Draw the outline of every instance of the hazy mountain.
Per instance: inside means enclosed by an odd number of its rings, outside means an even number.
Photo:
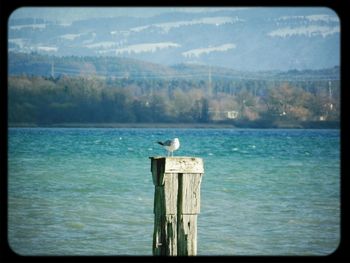
[[[46,54],[58,56],[89,56],[130,58],[164,65],[187,64],[200,64],[223,67],[239,70],[259,71],[266,70],[318,69],[331,68],[340,64],[340,24],[336,13],[326,8],[248,8],[242,9],[222,8],[210,9],[206,8],[196,9],[159,9],[145,8],[144,17],[141,9],[110,9],[104,13],[100,9],[67,9],[66,14],[60,9],[55,13],[55,8],[49,9],[22,8],[15,11],[9,19],[8,49],[12,52],[18,52]]]
[[[298,81],[331,80],[339,80],[340,74],[339,66],[329,68],[314,70],[299,70],[279,71],[275,70],[265,71],[249,71],[237,70],[223,67],[183,63],[170,66],[162,65],[138,60],[129,58],[111,57],[101,57],[91,56],[87,57],[73,56],[65,56],[61,57],[49,55],[32,53],[28,54],[24,53],[17,53],[9,52],[9,75],[22,75],[52,77],[56,78],[63,75],[70,76],[82,76],[107,78],[141,80],[160,79],[167,80],[174,79],[203,80],[208,81],[209,79],[216,80],[275,80]]]

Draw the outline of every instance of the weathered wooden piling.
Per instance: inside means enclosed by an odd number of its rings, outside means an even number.
[[[151,161],[151,169],[153,180],[155,186],[154,205],[154,213],[155,215],[153,241],[153,255],[197,255],[197,215],[200,211],[200,186],[202,177],[204,173],[203,161],[201,158],[189,157],[150,157]]]

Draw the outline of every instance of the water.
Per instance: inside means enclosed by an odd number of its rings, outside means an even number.
[[[339,130],[322,130],[178,129],[75,129],[11,128],[9,132],[8,151],[8,237],[11,248],[20,255],[152,255],[154,189],[148,156],[164,155],[165,151],[155,142],[175,137],[180,137],[181,146],[175,155],[200,157],[204,159],[205,171],[201,187],[201,212],[198,216],[198,255],[328,255],[338,247],[340,236],[340,141]]]

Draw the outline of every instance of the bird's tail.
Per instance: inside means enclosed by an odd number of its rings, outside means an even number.
[[[159,141],[157,143],[161,145],[164,145],[164,143]]]

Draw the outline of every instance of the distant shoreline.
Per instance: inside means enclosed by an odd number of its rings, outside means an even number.
[[[48,124],[26,123],[9,123],[8,126],[10,128],[37,128],[41,127],[54,128],[187,128],[210,129],[236,129],[241,128],[264,129],[340,129],[340,122],[338,121],[326,122],[328,121],[320,121],[318,122],[306,122],[284,123],[275,123],[246,122],[224,123],[56,123]]]

